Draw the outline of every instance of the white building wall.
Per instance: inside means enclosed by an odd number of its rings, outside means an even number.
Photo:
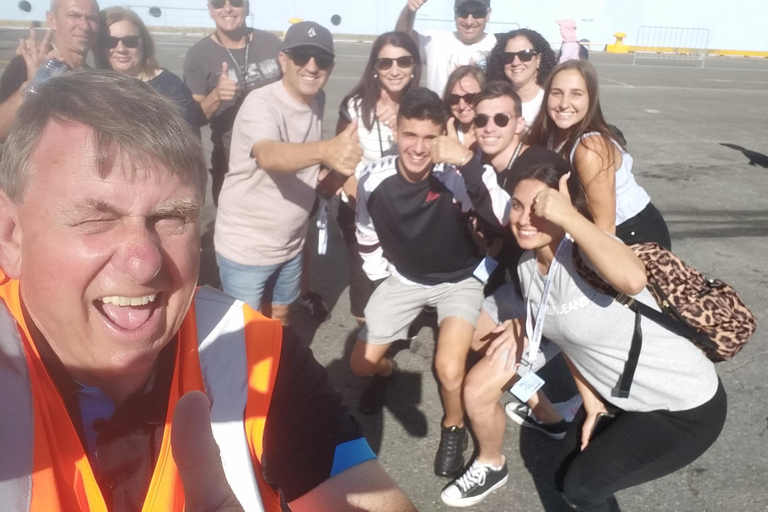
[[[624,43],[635,45],[639,26],[646,25],[710,29],[709,49],[768,51],[768,0],[618,0],[540,0],[535,2],[519,0],[492,0],[491,31],[505,31],[519,26],[537,30],[556,45],[560,40],[556,19],[571,18],[577,22],[579,37],[595,43],[612,43],[614,32],[625,32],[628,36]],[[378,34],[392,29],[405,1],[393,0],[282,0],[275,2],[252,0],[252,24],[260,28],[281,31],[286,29],[290,18],[310,19],[325,25],[334,32],[346,34]],[[136,2],[121,0],[101,0],[101,7],[130,4],[150,26],[213,26],[207,13],[205,0],[140,0]],[[31,22],[44,20],[50,0],[0,0],[0,20]],[[452,28],[453,0],[430,0],[419,12],[417,28]],[[148,15],[149,6],[160,6],[164,12],[159,19]],[[32,10],[27,13],[18,8],[22,2],[27,2]],[[335,26],[330,21],[334,14],[341,16],[341,22]]]

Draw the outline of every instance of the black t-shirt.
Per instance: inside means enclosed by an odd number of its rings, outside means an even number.
[[[0,103],[4,102],[20,89],[23,83],[28,80],[26,64],[24,60],[21,56],[17,55],[12,58],[0,78]]]
[[[286,329],[283,336],[281,356],[264,434],[262,462],[264,479],[281,491],[287,502],[296,499],[331,477],[334,466],[348,467],[376,457],[365,442],[361,426],[342,403],[341,397],[332,386],[325,370],[314,358],[310,349],[303,345]],[[108,508],[112,512],[134,512],[142,507],[158,457],[162,441],[177,344],[174,340],[161,351],[154,375],[147,386],[127,398],[108,420],[98,420],[96,446],[99,460],[94,460],[89,452],[81,417],[78,395],[80,385],[74,381],[51,348],[43,344],[38,345],[43,363],[60,393],[90,461]],[[356,440],[356,449],[336,451],[339,445]]]
[[[198,103],[194,101],[189,90],[178,76],[167,70],[163,69],[157,76],[147,81],[157,92],[173,101],[179,108],[182,115],[197,136],[200,137],[200,121],[202,114]]]

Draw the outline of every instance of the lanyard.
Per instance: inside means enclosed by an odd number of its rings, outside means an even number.
[[[245,58],[243,68],[241,68],[238,62],[231,51],[222,42],[220,37],[216,34],[217,38],[224,48],[235,66],[237,76],[242,79],[243,85],[246,86],[245,69],[248,65],[250,41],[249,35],[246,35],[245,53]]]
[[[512,168],[520,153],[523,145],[522,140],[517,146],[506,168],[505,175],[503,182],[500,187],[504,188],[505,187],[509,176],[509,172]]]
[[[532,368],[536,361],[541,341],[544,321],[546,313],[548,299],[551,289],[553,279],[565,251],[571,244],[570,238],[567,233],[559,244],[554,257],[550,265],[540,303],[538,309],[535,326],[533,326],[532,315],[532,304],[530,298],[530,289],[533,284],[533,278],[529,287],[526,304],[526,334],[529,340],[527,356],[521,362],[522,365],[528,365]]]

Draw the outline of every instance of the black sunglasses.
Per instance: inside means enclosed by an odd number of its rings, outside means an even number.
[[[461,95],[453,94],[449,94],[447,98],[447,103],[452,106],[458,104],[462,99],[468,104],[472,104],[476,95],[475,93],[467,93],[469,94]]]
[[[466,18],[470,16],[470,15],[476,19],[485,19],[488,13],[488,9],[484,7],[469,7],[461,6],[456,9],[456,15],[460,18]]]
[[[108,48],[113,49],[117,47],[121,41],[125,47],[133,49],[138,47],[140,42],[140,37],[137,35],[130,35],[119,38],[112,36],[108,36],[107,40],[107,44]]]
[[[495,125],[500,128],[504,128],[509,124],[511,117],[508,113],[497,113],[491,117],[485,114],[477,114],[474,118],[474,126],[480,128],[485,127],[488,123],[492,118]]]
[[[414,58],[410,55],[394,58],[381,58],[377,59],[375,65],[375,69],[382,71],[390,70],[396,61],[398,67],[402,69],[408,69],[413,67],[414,63]]]
[[[220,9],[224,7],[227,0],[210,0],[210,4],[213,8]],[[244,0],[228,0],[231,6],[235,8],[239,8],[243,6]]]
[[[515,57],[519,58],[521,62],[528,62],[532,60],[538,53],[535,49],[530,48],[516,52],[505,52],[503,55],[503,60],[504,64],[513,64]]]
[[[317,66],[320,70],[327,70],[334,64],[334,56],[328,53],[323,51],[304,48],[296,48],[285,50],[285,52],[297,66],[302,67],[306,66],[313,57]]]

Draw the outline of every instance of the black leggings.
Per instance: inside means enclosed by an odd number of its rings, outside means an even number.
[[[654,242],[671,251],[671,240],[668,228],[661,214],[651,202],[643,210],[631,218],[616,226],[616,236],[622,240],[625,244],[629,245],[646,242]]]
[[[620,510],[614,496],[615,492],[665,476],[693,462],[713,444],[724,426],[728,399],[720,382],[717,391],[711,400],[700,406],[686,411],[618,412],[614,421],[598,436],[591,440],[586,450],[580,452],[581,426],[585,418],[583,406],[576,415],[563,442],[565,455],[556,475],[556,488],[562,492],[565,499],[575,510],[586,512],[608,512]]]

